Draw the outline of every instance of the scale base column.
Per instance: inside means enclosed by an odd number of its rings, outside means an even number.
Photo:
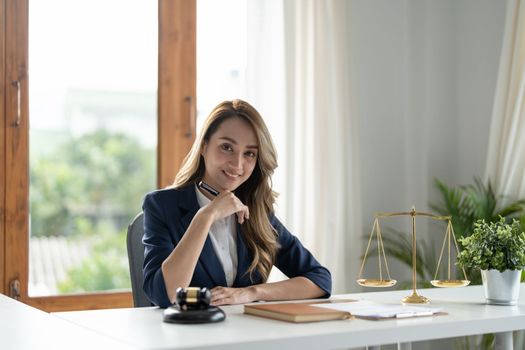
[[[431,300],[427,298],[419,295],[414,291],[411,295],[406,297],[401,300],[402,303],[415,304],[428,304],[430,301]]]

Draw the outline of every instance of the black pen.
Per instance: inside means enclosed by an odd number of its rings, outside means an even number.
[[[218,196],[219,194],[219,192],[209,185],[202,181],[201,180],[198,184],[198,188],[199,187],[214,196]]]

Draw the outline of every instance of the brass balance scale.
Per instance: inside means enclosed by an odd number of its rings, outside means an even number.
[[[374,222],[366,250],[363,259],[357,281],[358,284],[365,287],[390,287],[395,285],[397,281],[391,278],[386,258],[379,222],[380,218],[399,216],[411,216],[412,220],[412,285],[413,289],[412,294],[402,299],[401,303],[420,304],[425,304],[431,302],[428,298],[417,294],[416,285],[416,216],[423,216],[438,220],[447,220],[447,227],[444,236],[441,252],[438,261],[434,278],[430,283],[436,287],[443,287],[447,288],[454,287],[462,287],[467,286],[470,282],[467,278],[465,270],[462,268],[464,279],[451,279],[451,240],[454,244],[457,255],[459,251],[451,220],[451,216],[439,216],[422,212],[417,212],[413,206],[410,212],[386,213],[382,213],[376,214]],[[362,274],[369,250],[374,234],[376,235],[377,243],[379,275],[379,279],[362,278]],[[445,247],[448,243],[448,270],[447,279],[438,279],[437,277],[439,270]],[[383,278],[383,262],[386,270],[387,278]]]

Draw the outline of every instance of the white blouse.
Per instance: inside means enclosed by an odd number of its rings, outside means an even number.
[[[238,261],[236,242],[236,215],[234,214],[229,216],[215,221],[210,228],[209,236],[215,251],[222,265],[225,274],[227,285],[230,288],[233,284],[236,276]],[[197,186],[195,186],[196,193],[198,202],[201,208],[211,202],[205,195],[201,193]]]

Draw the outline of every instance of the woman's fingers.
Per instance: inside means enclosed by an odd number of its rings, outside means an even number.
[[[224,191],[219,196],[215,198],[213,202],[216,208],[219,212],[218,218],[222,218],[230,215],[236,212],[237,220],[241,225],[245,220],[249,219],[249,211],[248,207],[241,202],[239,198],[235,196],[232,192]]]
[[[242,212],[237,212],[236,214],[238,223],[241,224],[243,224],[244,220],[244,213]]]
[[[243,224],[244,221],[249,219],[249,210],[247,206],[243,205],[243,206],[242,210],[241,210],[236,213],[238,222],[239,224]]]
[[[224,300],[226,296],[225,289],[226,288],[220,287],[216,287],[211,290],[212,294],[211,299],[211,304],[214,305],[219,305],[224,304]]]
[[[219,305],[236,304],[250,302],[255,300],[255,296],[250,292],[249,288],[240,288],[220,287],[216,287],[210,290],[212,291],[211,303],[213,305]]]
[[[212,293],[211,304],[216,306],[221,305],[225,305],[234,303],[232,298],[236,290],[235,288],[217,287],[211,290]]]

